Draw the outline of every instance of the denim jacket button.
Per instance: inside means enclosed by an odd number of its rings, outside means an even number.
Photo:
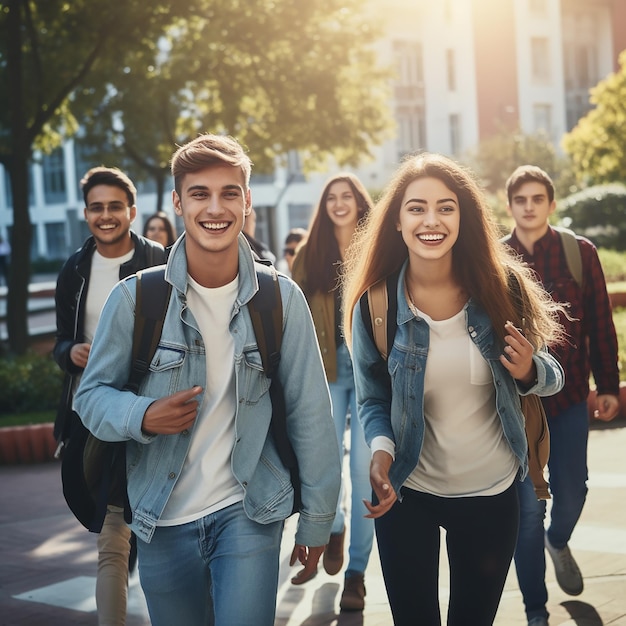
[[[174,479],[176,476],[177,475],[173,472],[171,472],[168,474],[168,478],[170,479]]]
[[[189,431],[186,429],[182,431],[181,434],[185,436],[189,434]]]

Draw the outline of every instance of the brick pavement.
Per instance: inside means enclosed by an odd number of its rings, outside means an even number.
[[[93,596],[96,558],[95,537],[83,529],[68,511],[61,495],[58,463],[40,465],[0,466],[0,626],[22,626],[93,625],[97,623]],[[574,599],[562,593],[555,582],[551,564],[548,565],[549,608],[551,626],[598,626],[605,624],[626,626],[626,465],[624,461],[626,446],[626,429],[622,420],[618,428],[592,429],[589,446],[590,490],[587,505],[570,544],[585,577],[585,592]],[[342,588],[341,576],[327,576],[321,568],[316,578],[300,587],[291,586],[289,578],[294,570],[287,563],[293,542],[294,520],[288,520],[283,545],[276,626],[386,626],[391,624],[378,558],[374,550],[366,576],[368,592],[364,614],[339,614],[338,603]],[[510,572],[496,620],[496,626],[521,626],[526,624],[515,575]],[[147,626],[149,622],[137,577],[131,579],[128,626]],[[444,613],[447,594],[447,571],[444,548],[440,589]]]

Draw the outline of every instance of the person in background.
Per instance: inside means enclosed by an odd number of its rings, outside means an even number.
[[[137,235],[130,228],[136,216],[136,188],[126,174],[116,168],[96,167],[87,172],[81,181],[85,205],[84,216],[91,234],[79,250],[69,257],[58,274],[55,296],[57,332],[53,355],[56,362],[65,373],[62,395],[54,427],[54,435],[63,447],[68,446],[63,455],[64,470],[63,475],[64,489],[72,490],[71,472],[67,469],[73,461],[72,440],[81,441],[84,427],[73,406],[74,395],[85,367],[90,360],[92,342],[104,303],[110,291],[118,281],[142,269],[165,262],[165,251],[161,245]],[[109,504],[102,529],[98,536],[98,564],[96,588],[96,600],[99,626],[124,624],[126,616],[128,574],[131,533],[124,520],[122,502]]]
[[[563,370],[544,346],[562,336],[556,312],[557,306],[533,279],[529,271],[499,240],[499,232],[474,177],[449,158],[427,153],[407,159],[399,168],[349,252],[345,277],[344,328],[354,363],[359,416],[372,451],[370,476],[375,498],[365,506],[374,520],[382,570],[395,626],[409,626],[417,622],[434,626],[441,624],[438,588],[441,528],[445,529],[450,575],[450,590],[447,625],[487,626],[493,623],[516,544],[519,512],[515,482],[524,478],[528,472],[527,442],[519,394],[553,394],[563,387]],[[395,273],[397,277],[396,302],[396,333],[386,361],[377,350],[363,295],[369,287]],[[523,335],[517,296],[509,282],[516,279],[531,324]]]
[[[8,285],[9,279],[9,272],[11,249],[10,244],[0,234],[0,275],[2,275],[5,284]]]
[[[143,236],[151,240],[159,242],[165,248],[169,248],[175,241],[177,236],[174,225],[165,212],[159,211],[146,218],[144,223]]]
[[[342,460],[344,455],[344,438],[349,414],[350,418],[350,447],[349,458],[351,494],[349,557],[340,604],[341,610],[360,610],[364,608],[366,592],[364,578],[373,542],[374,527],[372,521],[364,517],[363,500],[372,497],[369,481],[369,451],[357,416],[354,379],[351,359],[341,331],[341,291],[339,284],[341,266],[356,229],[369,212],[373,204],[369,194],[360,180],[352,173],[341,173],[329,179],[326,183],[312,218],[306,243],[300,246],[293,265],[292,275],[295,281],[302,287],[311,309],[331,394],[333,414]],[[340,499],[330,539],[323,556],[324,569],[328,574],[335,575],[343,568],[346,521],[342,499]],[[302,584],[306,579],[297,577],[291,581],[295,584]]]
[[[265,243],[255,238],[256,230],[256,212],[253,206],[251,207],[251,211],[244,225],[243,234],[257,258],[261,260],[264,260],[274,265],[276,264],[276,257]]]
[[[173,287],[155,358],[137,395],[122,390],[130,371],[136,288],[134,276],[117,284],[107,301],[94,342],[92,354],[76,396],[77,410],[91,431],[101,440],[126,442],[128,465],[128,495],[132,513],[131,527],[137,536],[139,575],[153,626],[239,625],[274,626],[281,540],[285,519],[291,514],[295,496],[288,469],[282,464],[271,430],[272,404],[248,305],[258,290],[257,265],[241,229],[251,210],[250,161],[240,144],[230,137],[206,134],[181,146],[172,157],[173,205],[184,224],[184,232],[170,251],[164,277]],[[309,309],[301,291],[290,278],[277,273],[283,308],[283,338],[277,374],[284,390],[286,428],[297,459],[301,481],[301,502],[291,563],[301,562],[305,574],[315,570],[330,533],[340,486],[340,468],[329,394]]]
[[[565,386],[561,392],[543,400],[550,431],[551,450],[548,465],[552,502],[549,527],[544,529],[546,503],[534,497],[532,484],[527,480],[518,485],[520,504],[520,529],[515,558],[515,565],[529,626],[544,626],[548,625],[545,549],[552,559],[558,584],[565,593],[576,596],[583,592],[583,577],[568,545],[586,500],[588,475],[587,462],[589,377],[592,372],[597,387],[595,419],[611,421],[619,411],[618,344],[605,279],[595,246],[583,237],[576,236],[582,262],[583,286],[578,284],[568,269],[559,235],[548,223],[556,208],[554,184],[546,172],[536,166],[522,165],[513,172],[506,183],[508,210],[516,223],[509,244],[535,272],[536,277],[550,292],[554,300],[569,303],[568,315],[560,318],[567,334],[567,342],[551,347],[566,373]]]
[[[278,269],[284,273],[291,276],[293,264],[298,246],[306,239],[307,231],[302,228],[293,228],[287,234],[283,250],[283,258],[278,263]]]

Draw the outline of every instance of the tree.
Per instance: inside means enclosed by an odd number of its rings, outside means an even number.
[[[578,181],[586,185],[595,185],[603,183],[626,181],[626,151],[624,147],[624,138],[626,134],[626,50],[619,55],[620,69],[611,74],[590,91],[590,101],[595,107],[579,121],[575,128],[563,138],[563,149],[570,155]]]
[[[309,165],[318,164],[332,153],[341,163],[355,163],[388,128],[382,83],[384,72],[378,70],[368,43],[376,36],[365,18],[360,17],[358,0],[283,0],[246,2],[233,0],[127,0],[121,4],[102,0],[10,0],[0,4],[0,161],[9,173],[13,202],[13,272],[10,280],[7,313],[10,350],[22,354],[28,345],[27,314],[31,230],[28,206],[28,167],[35,148],[49,152],[84,124],[102,141],[107,153],[125,154],[159,180],[165,181],[168,160],[176,144],[206,130],[232,134],[248,145],[258,170],[268,169],[276,156],[293,147],[307,151]]]
[[[512,131],[504,128],[496,134],[481,142],[476,150],[468,155],[468,161],[482,181],[487,191],[493,194],[503,194],[506,181],[510,175],[518,166],[526,164],[537,165],[549,174],[555,184],[557,196],[568,195],[574,191],[570,166],[566,159],[558,154],[549,138],[544,133],[526,134],[520,130]]]
[[[257,172],[272,171],[278,158],[295,149],[305,154],[305,168],[320,167],[331,154],[340,165],[355,165],[370,153],[370,146],[380,143],[390,124],[386,88],[389,72],[378,67],[372,45],[379,34],[359,0],[312,0],[303,4],[292,0],[256,0],[253,10],[227,0],[209,0],[200,17],[174,23],[160,43],[160,54],[137,71],[129,71],[112,86],[103,79],[102,98],[93,115],[84,121],[88,140],[123,155],[156,181],[159,201],[169,173],[168,167],[173,147],[204,131],[230,133],[248,147]]]
[[[11,234],[12,264],[7,304],[7,323],[10,350],[21,355],[28,347],[27,307],[32,227],[29,215],[28,190],[29,163],[36,148],[48,153],[77,130],[80,113],[74,105],[72,95],[78,87],[89,85],[94,68],[99,68],[113,78],[123,72],[130,54],[150,54],[166,26],[171,23],[175,7],[169,2],[131,0],[121,3],[112,3],[106,0],[9,0],[0,4],[0,161],[9,174],[13,205],[13,226]],[[179,15],[195,10],[193,0],[180,1]]]

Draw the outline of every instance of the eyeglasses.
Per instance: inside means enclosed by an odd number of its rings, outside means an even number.
[[[92,215],[102,215],[107,208],[110,213],[118,215],[125,211],[128,208],[127,205],[122,202],[114,201],[106,204],[102,203],[93,203],[86,207],[87,212]]]
[[[293,248],[284,248],[283,251],[283,255],[286,256],[295,256],[296,252],[297,251]]]

